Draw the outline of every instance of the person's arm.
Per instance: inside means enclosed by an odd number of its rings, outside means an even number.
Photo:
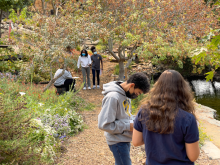
[[[142,134],[144,127],[143,129],[142,122],[139,120],[142,118],[141,113],[141,109],[136,116],[134,121],[134,125],[133,132],[132,142],[134,146],[139,146],[144,144],[143,133]]]
[[[199,143],[199,141],[198,141],[194,143],[185,143],[186,151],[187,155],[191,162],[192,161],[193,162],[197,160],[199,156],[200,152]]]
[[[130,120],[122,120],[124,121],[118,120],[116,119],[116,115],[118,107],[118,100],[112,97],[107,97],[103,99],[102,109],[99,115],[98,116],[98,128],[105,131],[110,133],[113,134],[120,134],[124,132],[125,131],[130,131],[133,127],[130,128],[131,124],[130,125]]]
[[[101,59],[102,71],[103,69],[103,60]]]
[[[145,144],[144,143],[143,137],[143,133],[138,131],[134,128],[133,131],[132,142],[135,147],[138,146]]]
[[[100,54],[101,60],[100,58],[102,69],[103,71],[103,63],[102,56]]]
[[[77,64],[77,68],[79,69],[80,67],[81,57],[79,56]]]
[[[183,128],[184,132],[184,139],[185,143],[186,151],[188,157],[192,162],[196,161],[199,156],[200,152],[199,143],[199,132],[197,122],[194,116],[191,114],[190,118],[186,121],[186,123]]]
[[[88,55],[89,61],[89,66],[91,66],[91,62],[92,63],[90,55]]]

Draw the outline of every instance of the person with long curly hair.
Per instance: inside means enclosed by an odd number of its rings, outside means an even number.
[[[195,110],[193,100],[193,95],[191,89],[189,85],[184,79],[180,73],[174,70],[165,70],[161,75],[156,83],[155,83],[153,88],[149,91],[151,97],[146,103],[140,110],[135,118],[134,125],[132,141],[134,146],[139,146],[144,144],[147,158],[145,163],[148,165],[160,165],[164,164],[171,165],[193,165],[197,159],[199,155],[200,151],[199,146],[199,133],[195,114]]]

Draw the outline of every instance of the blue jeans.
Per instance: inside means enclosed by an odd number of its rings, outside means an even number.
[[[113,154],[115,159],[115,165],[131,165],[130,152],[130,142],[121,142],[113,145],[109,145],[109,147]]]

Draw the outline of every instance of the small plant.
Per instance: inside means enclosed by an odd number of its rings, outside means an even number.
[[[137,108],[139,107],[140,103],[141,100],[145,97],[144,94],[139,95],[135,100],[134,98],[131,102],[132,110],[132,114],[137,114],[135,113],[139,110]]]
[[[201,148],[204,144],[206,140],[211,140],[211,138],[205,133],[204,128],[205,127],[203,127],[201,122],[199,122],[200,126],[199,124],[199,145]]]
[[[77,51],[81,51],[81,48],[78,44],[76,48]]]
[[[107,55],[102,55],[101,54],[102,58],[107,58]]]
[[[119,65],[118,63],[115,67],[114,73],[115,75],[119,75]]]

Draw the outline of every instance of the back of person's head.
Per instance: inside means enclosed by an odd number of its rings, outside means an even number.
[[[71,46],[67,46],[66,49],[67,51],[71,51]]]
[[[147,103],[143,108],[143,114],[146,114],[147,118],[146,124],[149,131],[157,132],[162,134],[166,134],[173,133],[174,129],[174,121],[179,107],[183,110],[193,114],[195,117],[194,112],[193,97],[191,89],[188,83],[184,79],[180,73],[174,70],[165,70],[161,75],[157,81],[154,85],[154,87],[150,90],[149,95],[150,93],[150,99]]]
[[[127,83],[133,83],[135,84],[134,88],[136,89],[137,88],[143,91],[143,93],[147,93],[149,91],[150,87],[150,86],[147,76],[143,73],[136,73],[132,75],[131,75],[127,81]]]
[[[60,69],[64,69],[64,64],[61,64]]]
[[[88,57],[88,53],[86,49],[83,49],[81,52],[81,56],[86,57]],[[85,53],[85,56],[82,55],[82,53]]]
[[[95,46],[94,46],[93,47],[92,45],[91,50],[93,53],[96,48]]]

